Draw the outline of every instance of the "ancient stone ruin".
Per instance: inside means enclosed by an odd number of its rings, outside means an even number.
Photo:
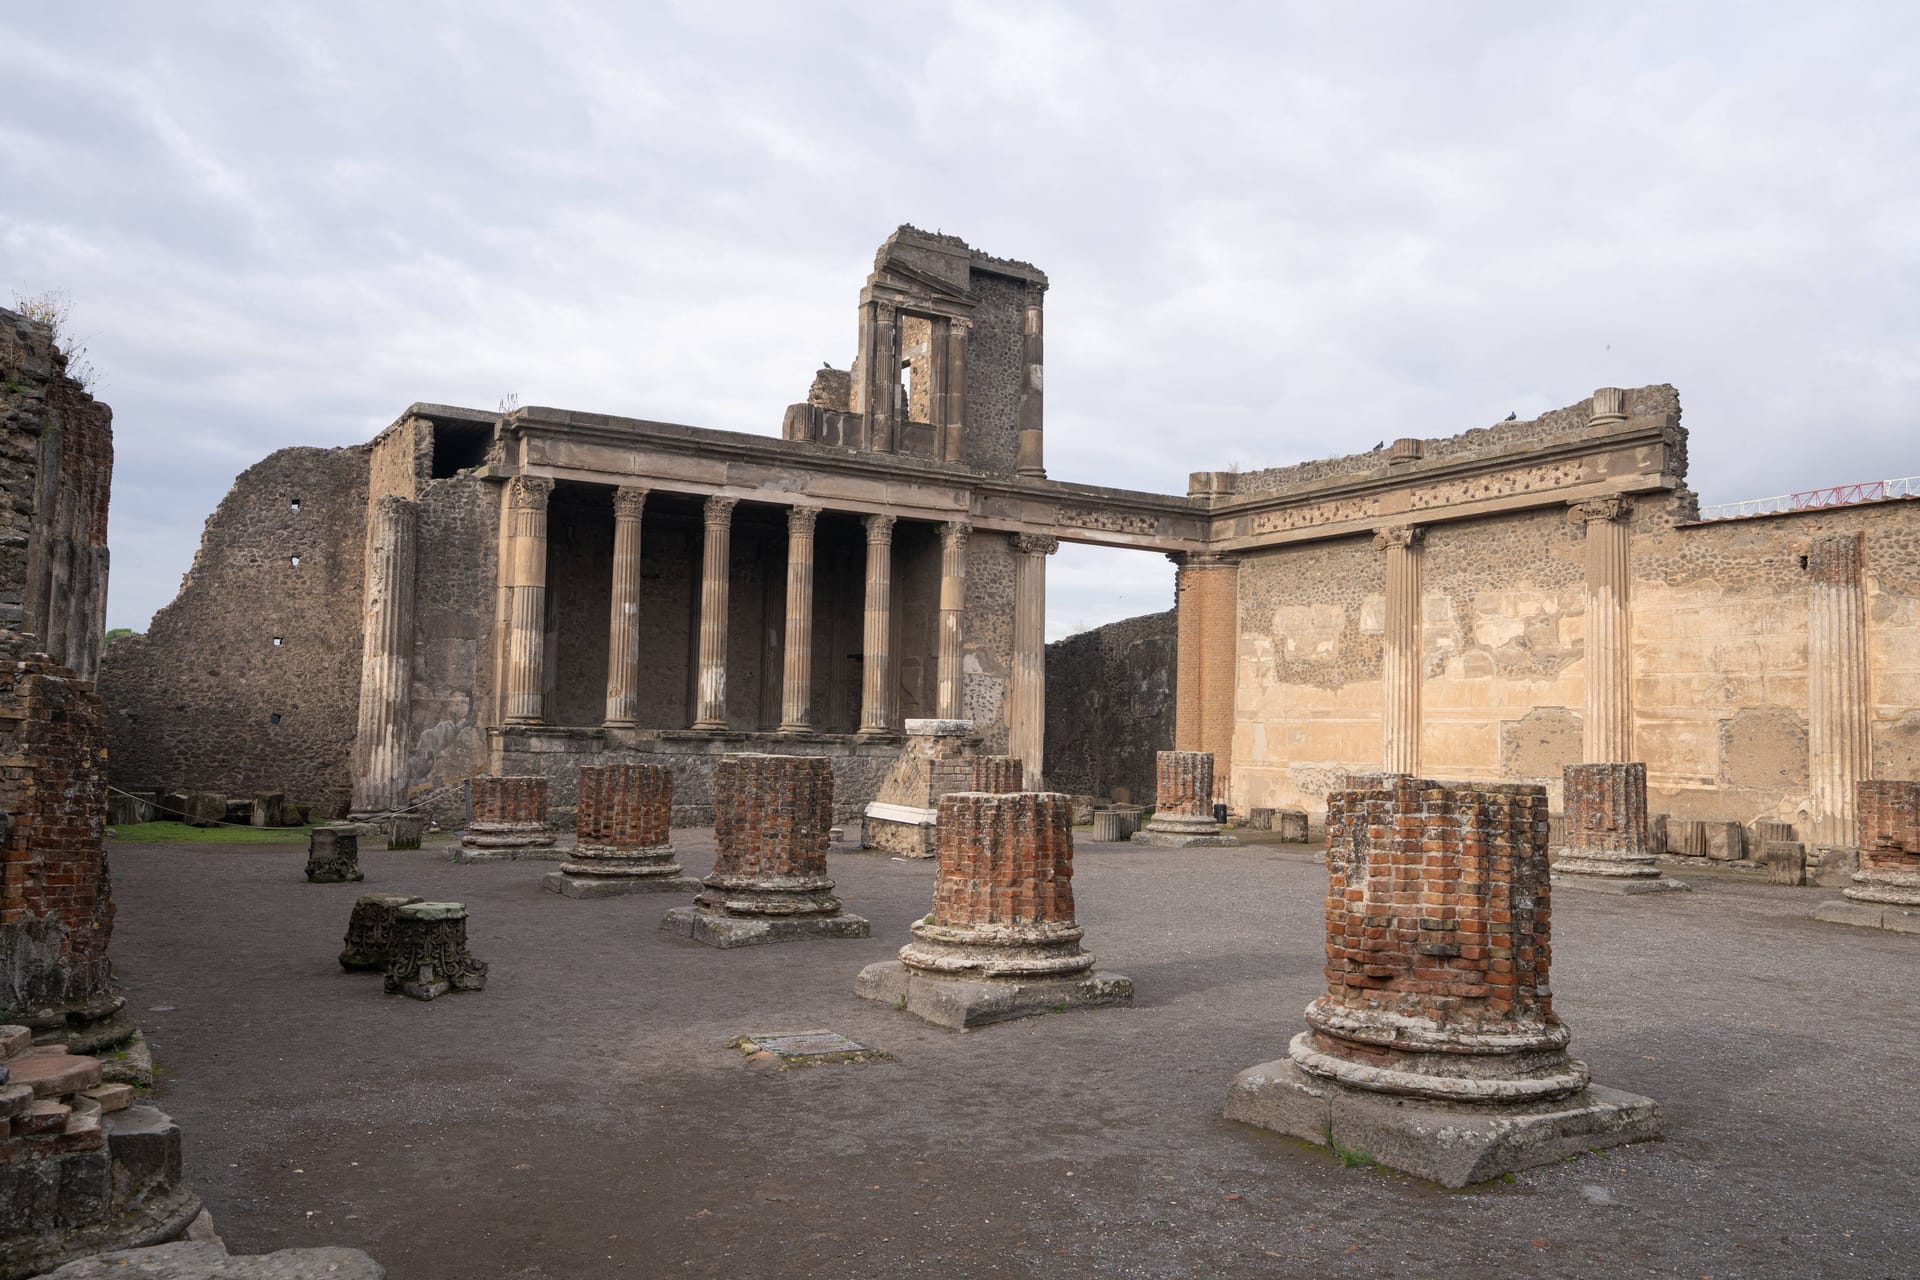
[[[414,901],[393,907],[388,927],[387,958],[384,983],[387,994],[402,994],[428,1002],[451,991],[479,991],[485,988],[488,966],[472,957],[467,948],[467,910],[463,903]]]
[[[1627,894],[1666,890],[1686,890],[1687,884],[1662,874],[1649,836],[1646,809],[1645,765],[1637,763],[1603,763],[1566,765],[1563,773],[1567,811],[1565,844],[1552,868],[1557,884]]]
[[[361,881],[365,877],[358,864],[358,845],[360,828],[352,824],[334,824],[314,827],[309,836],[309,854],[305,872],[308,881],[314,883],[340,883]]]
[[[742,754],[723,757],[716,777],[716,859],[694,906],[669,910],[661,927],[720,948],[816,938],[868,937],[870,922],[843,910],[825,865],[833,814],[833,771],[825,758]]]
[[[1174,848],[1200,846],[1238,846],[1239,840],[1222,833],[1214,812],[1214,761],[1211,753],[1195,751],[1162,751],[1157,757],[1156,808],[1144,827],[1131,835],[1132,842]]]
[[[1023,768],[1009,757],[980,757],[972,722],[963,720],[917,719],[906,721],[902,750],[873,802],[866,806],[862,828],[862,845],[908,858],[931,858],[935,854],[937,806],[941,797],[958,791],[995,788],[975,786],[981,777],[1019,789]]]
[[[1822,903],[1815,913],[1820,920],[1920,934],[1920,782],[1870,779],[1859,782],[1856,808],[1860,823],[1859,869],[1840,901]]]
[[[454,856],[456,861],[473,862],[528,858],[551,858],[560,856],[554,849],[556,841],[548,816],[548,779],[538,776],[475,776],[468,781],[468,802],[470,817]]]
[[[857,976],[855,993],[865,998],[890,1002],[932,1023],[957,1029],[1069,1009],[1129,1003],[1134,989],[1129,978],[1093,971],[1094,957],[1079,946],[1084,932],[1075,920],[1072,884],[1071,798],[1057,793],[960,793],[944,796],[938,805],[938,872],[932,913],[911,927],[915,939],[900,951],[898,960],[868,966]]]
[[[700,888],[697,882],[684,876],[671,844],[670,832],[673,786],[672,772],[663,766],[643,764],[618,764],[603,766],[581,766],[577,777],[576,843],[566,862],[542,880],[546,889],[569,897],[582,898],[658,892],[691,893]]]
[[[1225,1116],[1320,1144],[1361,1152],[1384,1164],[1452,1187],[1659,1134],[1659,1111],[1651,1100],[1591,1085],[1587,1066],[1567,1055],[1570,1032],[1555,1011],[1550,993],[1551,909],[1545,788],[1521,784],[1440,784],[1400,774],[1358,778],[1329,796],[1326,994],[1307,1007],[1307,1029],[1294,1037],[1284,1058],[1247,1069],[1233,1082]]]
[[[358,898],[351,913],[339,961],[343,969],[385,972],[391,948],[393,916],[399,907],[422,901],[418,895],[390,894],[372,894]]]

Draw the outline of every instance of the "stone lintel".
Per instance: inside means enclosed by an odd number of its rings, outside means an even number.
[[[1309,1075],[1287,1058],[1251,1067],[1237,1075],[1223,1111],[1224,1117],[1339,1150],[1361,1153],[1388,1167],[1453,1188],[1489,1181],[1509,1172],[1555,1163],[1568,1157],[1660,1136],[1659,1106],[1650,1099],[1595,1085],[1560,1100],[1509,1108],[1470,1108],[1403,1099],[1351,1089]]]
[[[1062,979],[991,980],[942,976],[915,969],[897,960],[867,965],[855,979],[856,996],[893,1004],[933,1024],[962,1031],[994,1023],[1068,1010],[1130,1004],[1134,996],[1132,980],[1121,975],[1093,971]]]
[[[870,936],[870,922],[864,918],[844,913],[829,916],[749,917],[729,915],[689,906],[672,909],[663,918],[661,928],[716,948],[725,949],[753,945],[827,938],[865,938]]]

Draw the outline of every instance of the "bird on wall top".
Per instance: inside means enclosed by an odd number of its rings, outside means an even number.
[[[1384,447],[1384,440],[1376,443],[1370,451],[1378,451]]]
[[[1510,412],[1503,421],[1513,421],[1517,419],[1517,412]]]

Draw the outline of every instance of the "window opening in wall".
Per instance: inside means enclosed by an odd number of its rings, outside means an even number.
[[[1809,558],[1806,554],[1799,556],[1799,566],[1802,571],[1808,569]]]
[[[433,427],[431,479],[451,478],[463,471],[483,465],[491,442],[492,428],[490,424],[464,423],[436,423]]]
[[[290,511],[297,512],[301,509],[301,500],[297,497],[290,499]]]
[[[282,647],[283,643],[283,637],[279,636],[275,636],[271,638],[273,647]]]
[[[300,554],[295,554],[290,556],[290,562],[291,566],[296,568],[300,566],[301,560]]]
[[[281,723],[282,715],[278,712],[270,713],[270,724],[277,725]]]

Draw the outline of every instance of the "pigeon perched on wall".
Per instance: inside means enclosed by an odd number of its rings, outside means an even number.
[[[1376,443],[1370,451],[1380,451],[1384,446],[1384,440]]]
[[[1511,411],[1503,421],[1513,421],[1517,419],[1517,413]]]

